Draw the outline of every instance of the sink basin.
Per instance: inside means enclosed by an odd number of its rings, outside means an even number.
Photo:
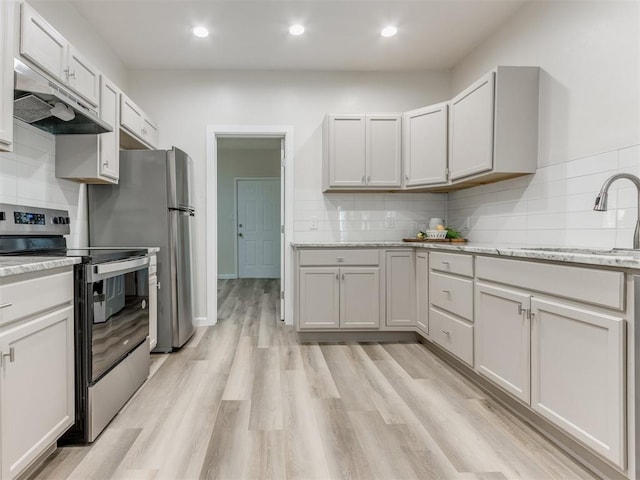
[[[606,249],[573,248],[569,247],[525,247],[520,250],[535,251],[562,253],[567,253],[589,255],[597,255],[616,256],[636,258],[640,259],[640,250],[620,248]]]

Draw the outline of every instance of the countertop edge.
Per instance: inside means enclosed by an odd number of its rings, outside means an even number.
[[[76,257],[50,257],[9,256],[5,257],[0,257],[0,277],[5,277],[41,271],[75,265],[81,262],[81,259]]]
[[[290,243],[294,249],[308,248],[406,248],[449,251],[523,259],[543,260],[553,262],[632,269],[640,269],[640,258],[635,258],[623,255],[589,253],[559,252],[544,250],[538,250],[534,247],[518,246],[463,244],[400,242],[396,241],[388,242],[294,242]]]

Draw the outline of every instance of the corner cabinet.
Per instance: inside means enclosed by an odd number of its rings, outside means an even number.
[[[327,115],[323,127],[324,144],[323,153],[323,191],[358,190],[370,190],[394,188],[400,188],[402,183],[401,177],[402,171],[401,146],[402,116],[398,114],[381,114],[377,115]]]
[[[371,249],[359,250],[305,249],[298,252],[298,261],[297,324],[299,330],[354,329],[377,329],[380,325],[380,319],[384,304],[381,293],[383,289],[380,267],[380,252]]]
[[[447,170],[447,159],[448,103],[442,103],[404,113],[403,118],[403,164],[404,172],[403,187],[407,188],[414,187],[421,187],[446,183],[448,179]]]
[[[449,164],[450,180],[460,186],[470,186],[535,172],[537,167],[538,145],[539,73],[539,67],[510,67],[498,66],[451,100],[449,135]]]
[[[20,54],[25,58],[78,94],[95,108],[99,103],[99,83],[100,73],[87,59],[28,4],[22,2],[20,41]]]
[[[120,150],[119,117],[120,92],[119,88],[103,75],[100,80],[100,117],[113,127],[113,131],[97,135],[57,135],[56,140],[56,177],[87,183],[101,184],[118,183],[119,175],[119,154]]]
[[[8,480],[16,478],[37,462],[43,460],[42,456],[54,445],[58,439],[75,421],[74,374],[74,343],[73,266],[49,271],[4,277],[0,278],[0,293],[3,303],[0,312],[0,451],[1,479]],[[32,297],[34,291],[43,293],[37,298]]]
[[[14,88],[13,69],[14,45],[14,12],[15,2],[12,0],[2,0],[0,3],[0,151],[12,151],[13,147],[13,92]]]

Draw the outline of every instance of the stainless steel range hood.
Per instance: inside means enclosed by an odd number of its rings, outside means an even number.
[[[79,98],[62,87],[49,80],[18,59],[14,59],[14,117],[52,134],[99,134],[113,131],[112,126],[100,119],[96,111]]]

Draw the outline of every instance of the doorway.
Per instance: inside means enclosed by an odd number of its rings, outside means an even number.
[[[238,222],[238,207],[222,204],[218,197],[218,169],[221,151],[220,146],[231,141],[243,142],[248,146],[252,141],[263,142],[275,142],[278,146],[278,163],[279,175],[262,175],[272,177],[279,176],[280,209],[279,224],[275,230],[279,235],[280,256],[276,258],[280,273],[280,318],[288,324],[293,324],[293,299],[287,293],[292,291],[293,283],[292,248],[290,244],[293,234],[293,129],[289,126],[207,126],[207,230],[206,234],[207,264],[207,307],[208,317],[217,321],[217,290],[219,274],[221,278],[239,278],[239,258],[242,247],[238,240],[239,233],[245,234],[238,225],[246,223]],[[219,233],[232,233],[235,254],[218,256],[219,246]],[[254,179],[252,173],[235,174],[234,182]],[[229,260],[235,266],[235,275],[227,270]],[[237,201],[237,188],[234,199]]]
[[[237,178],[236,183],[237,253],[237,266],[238,278],[280,278],[280,255],[281,251],[280,240],[280,178],[265,178],[247,179]]]

